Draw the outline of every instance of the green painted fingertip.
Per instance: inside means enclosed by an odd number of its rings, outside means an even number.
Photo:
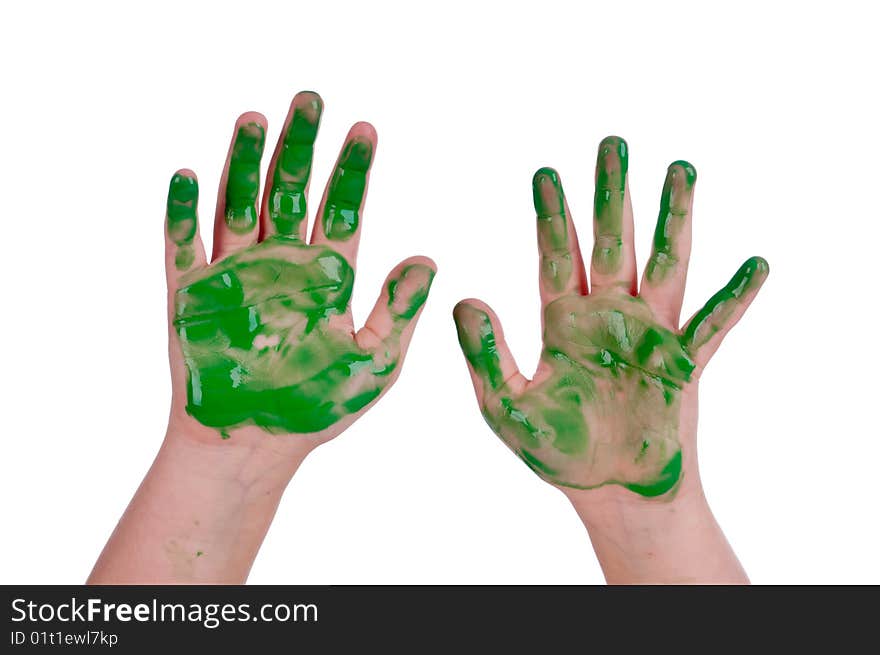
[[[546,218],[562,214],[564,215],[564,194],[557,170],[547,167],[542,167],[534,174],[532,183],[533,191],[533,202],[538,219]]]
[[[430,267],[423,264],[412,264],[403,268],[398,276],[388,282],[388,307],[393,317],[406,323],[413,318],[426,301],[436,272]]]
[[[669,169],[680,169],[684,175],[686,186],[689,190],[695,184],[697,177],[697,172],[695,167],[689,162],[685,160],[676,160],[670,164]]]

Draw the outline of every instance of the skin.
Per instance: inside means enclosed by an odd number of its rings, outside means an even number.
[[[397,379],[416,323],[426,301],[436,268],[428,257],[410,257],[392,269],[363,328],[354,330],[351,302],[362,213],[377,139],[373,127],[359,122],[349,132],[308,236],[307,206],[311,161],[323,104],[315,92],[302,92],[294,98],[269,167],[268,182],[261,198],[260,164],[267,123],[260,113],[247,112],[236,122],[219,192],[215,218],[214,253],[210,264],[199,237],[197,220],[198,184],[194,173],[183,168],[172,177],[166,211],[166,269],[168,282],[169,350],[172,375],[172,407],[166,438],[151,468],[95,565],[89,583],[244,582],[285,488],[302,461],[314,448],[338,435],[374,404]]]
[[[754,256],[683,326],[679,321],[691,240],[691,211],[696,172],[688,162],[676,161],[667,170],[653,247],[640,288],[636,281],[632,212],[628,188],[628,145],[618,137],[607,137],[598,148],[594,202],[594,244],[590,265],[591,289],[559,175],[544,167],[533,176],[533,193],[537,222],[543,331],[543,346],[537,371],[530,381],[520,373],[505,343],[499,321],[490,308],[479,300],[464,300],[453,310],[460,346],[468,364],[481,412],[492,429],[532,471],[567,494],[589,529],[610,581],[746,581],[746,577],[705,504],[696,463],[697,383],[706,363],[757,293],[770,271],[765,260]],[[635,574],[648,552],[657,560],[658,540],[674,541],[666,528],[673,523],[702,536],[706,552],[719,554],[718,565],[703,570],[669,559],[666,567]],[[643,520],[656,527],[657,534],[632,529]],[[681,522],[681,507],[689,507],[694,523]]]

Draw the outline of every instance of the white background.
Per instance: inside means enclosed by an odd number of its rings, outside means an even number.
[[[398,5],[287,2],[187,3],[4,3],[0,28],[2,64],[0,175],[2,181],[3,413],[0,470],[0,583],[82,582],[163,439],[170,389],[166,355],[162,228],[168,178],[180,166],[192,167],[202,179],[202,217],[213,215],[211,204],[234,120],[243,110],[261,110],[270,119],[269,150],[295,91],[317,89],[326,100],[312,187],[321,189],[349,124],[362,119],[374,123],[381,137],[365,217],[354,303],[356,321],[364,320],[388,268],[408,254],[430,254],[440,269],[399,384],[346,434],[314,452],[294,478],[252,572],[252,583],[597,583],[603,580],[583,527],[561,494],[537,479],[493,436],[477,410],[449,312],[460,297],[479,296],[497,309],[521,368],[533,371],[540,346],[531,174],[545,163],[560,170],[582,239],[589,244],[594,153],[601,137],[616,133],[628,139],[639,260],[647,257],[665,166],[674,159],[687,158],[699,169],[692,262],[684,314],[689,315],[753,253],[768,258],[772,273],[759,298],[713,360],[701,384],[700,461],[709,502],[754,582],[880,582],[878,370],[875,252],[880,238],[876,18],[848,3],[592,3],[402,3]]]

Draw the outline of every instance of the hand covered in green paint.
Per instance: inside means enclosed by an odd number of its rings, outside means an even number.
[[[257,113],[244,114],[237,121],[221,183],[214,233],[214,255],[209,265],[198,235],[196,213],[198,186],[194,173],[181,169],[171,180],[167,209],[167,262],[172,330],[171,356],[174,381],[173,421],[196,421],[215,437],[237,436],[235,431],[309,435],[314,444],[339,434],[394,382],[434,274],[434,263],[419,256],[402,262],[390,273],[375,307],[362,329],[354,331],[350,304],[363,203],[376,144],[376,133],[368,123],[358,123],[351,128],[319,207],[310,240],[307,236],[306,205],[314,144],[322,111],[322,101],[315,93],[303,92],[295,96],[268,171],[268,182],[260,200],[260,163],[265,141],[266,119]]]
[[[739,320],[768,274],[767,262],[757,256],[746,261],[730,281],[680,329],[679,321],[691,244],[691,208],[696,172],[689,163],[677,161],[668,168],[652,252],[637,291],[633,223],[627,177],[627,145],[621,138],[609,137],[599,145],[594,202],[594,235],[589,288],[578,241],[557,173],[544,167],[534,175],[533,188],[538,230],[544,349],[532,381],[521,375],[506,345],[497,317],[485,304],[475,300],[463,300],[453,311],[460,343],[467,360],[482,413],[493,430],[537,475],[562,488],[589,489],[610,484],[619,484],[643,496],[659,496],[674,490],[687,470],[696,471],[695,450],[697,405],[696,380],[727,332]]]

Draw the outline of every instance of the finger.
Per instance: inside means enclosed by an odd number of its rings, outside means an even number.
[[[602,141],[599,147],[596,166],[594,202],[594,247],[592,253],[590,279],[593,292],[606,288],[618,286],[630,293],[636,292],[636,267],[633,232],[633,214],[628,188],[628,146],[624,139],[610,135]]]
[[[317,93],[305,91],[297,94],[293,100],[267,174],[270,186],[264,194],[261,226],[261,239],[276,233],[306,241],[307,197],[315,143],[324,104]]]
[[[412,257],[398,264],[388,275],[375,305],[364,325],[357,333],[356,340],[361,348],[376,353],[378,360],[385,359],[391,367],[404,357],[421,311],[427,299],[436,270],[436,264],[428,257]]]
[[[345,257],[351,266],[355,267],[362,210],[367,191],[370,170],[377,142],[376,130],[369,123],[361,122],[354,125],[349,132],[331,177],[328,183],[319,209],[311,239],[311,243],[329,245]]]
[[[260,164],[265,142],[266,118],[255,112],[247,112],[237,119],[220,186],[215,221],[213,261],[223,258],[240,249],[256,243],[258,235],[258,204],[260,188]]]
[[[166,268],[170,292],[176,290],[179,278],[189,270],[205,265],[206,261],[205,251],[199,236],[197,215],[198,195],[198,182],[195,173],[187,169],[181,169],[175,173],[170,182],[166,210]]]
[[[574,226],[571,220],[560,178],[554,169],[545,167],[538,170],[533,177],[533,198],[537,219],[538,244],[540,259],[539,285],[542,302],[545,306],[560,296],[586,292],[586,277]]]
[[[498,318],[490,308],[479,300],[467,299],[458,303],[454,309],[453,315],[457,330],[459,343],[467,362],[476,394],[481,403],[484,397],[507,386],[517,393],[525,387],[527,380],[520,372],[506,343]]]
[[[652,252],[645,268],[639,294],[653,309],[658,318],[671,328],[677,328],[680,317],[691,247],[693,190],[696,179],[696,171],[692,165],[684,161],[676,161],[669,166],[662,193],[660,210],[654,235]]]
[[[717,350],[725,336],[741,318],[765,281],[769,273],[769,265],[762,257],[751,257],[741,266],[725,287],[718,291],[688,322],[684,329],[682,339],[684,345],[691,351],[698,366],[703,367]]]

